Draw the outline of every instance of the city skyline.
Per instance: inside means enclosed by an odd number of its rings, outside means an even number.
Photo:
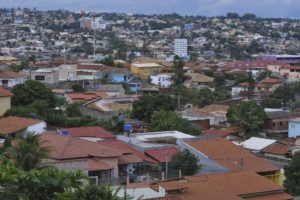
[[[188,2],[183,0],[171,0],[162,2],[158,0],[102,0],[97,1],[93,0],[79,1],[81,0],[54,0],[50,1],[42,0],[12,0],[8,2],[3,0],[0,0],[0,2],[5,8],[18,7],[36,8],[41,10],[64,9],[74,11],[78,11],[82,10],[94,12],[113,12],[155,14],[166,14],[175,12],[182,15],[192,15],[215,16],[224,15],[229,12],[236,12],[242,15],[246,13],[253,13],[260,17],[289,18],[300,18],[300,2],[295,0],[262,0],[264,1],[254,0],[245,1],[243,0],[189,0]]]

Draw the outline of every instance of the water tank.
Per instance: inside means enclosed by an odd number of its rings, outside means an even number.
[[[61,135],[65,136],[69,136],[69,131],[67,130],[61,130]]]

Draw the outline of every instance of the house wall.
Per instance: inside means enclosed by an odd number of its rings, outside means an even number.
[[[75,171],[79,170],[80,171],[86,175],[88,175],[88,161],[86,160],[66,160],[62,161],[55,161],[43,164],[47,166],[52,166],[58,169],[69,171]]]
[[[246,88],[242,87],[232,87],[231,91],[231,95],[233,96],[237,96],[242,92],[248,90]]]
[[[266,128],[268,133],[277,133],[275,132],[281,133],[288,132],[289,126],[289,120],[292,119],[299,117],[300,117],[299,114],[295,113],[293,115],[292,113],[289,117],[274,119],[268,119],[266,124]]]
[[[295,137],[300,136],[300,122],[294,122],[290,121],[289,123],[288,130],[288,137],[293,138],[297,138]]]
[[[101,158],[101,162],[102,162],[110,166],[112,166],[115,168],[112,170],[112,174],[113,178],[118,178],[119,174],[118,167],[118,158],[116,157],[112,158]]]
[[[136,75],[149,76],[153,73],[155,72],[159,72],[161,71],[161,67],[157,66],[149,67],[138,67],[133,64],[131,66],[131,72]]]
[[[18,84],[22,84],[26,81],[26,77],[25,76],[23,77],[13,79],[4,79],[6,78],[0,79],[0,86],[3,86],[11,88]],[[4,85],[2,81],[6,81],[7,80],[8,82],[7,86],[6,84],[5,83]]]
[[[0,116],[4,116],[2,115],[11,108],[11,97],[0,97]]]
[[[28,127],[23,133],[30,132],[35,134],[39,134],[37,135],[41,134],[46,131],[46,123],[42,121],[42,122],[39,123]]]
[[[61,81],[72,80],[76,80],[77,76],[77,65],[62,65],[58,67],[59,71],[59,80]]]
[[[165,75],[154,75],[150,77],[151,79],[151,83],[155,85],[162,86],[160,87],[168,88],[172,85],[172,81],[171,76]]]
[[[34,70],[31,74],[31,79],[36,80],[36,77],[39,76],[44,76],[45,78],[45,80],[37,80],[43,83],[52,84],[58,83],[59,81],[59,71],[57,70],[55,70],[51,72],[36,72]]]
[[[287,81],[291,82],[295,82],[300,80],[300,72],[293,72],[289,69],[282,69],[281,68],[280,73],[282,76],[286,77]]]
[[[281,66],[279,65],[269,65],[268,64],[267,69],[272,72],[279,73],[281,68]]]

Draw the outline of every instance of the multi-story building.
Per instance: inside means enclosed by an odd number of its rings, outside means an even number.
[[[175,55],[177,55],[181,57],[186,57],[188,56],[188,52],[187,39],[175,39],[174,46],[175,47],[174,51]]]

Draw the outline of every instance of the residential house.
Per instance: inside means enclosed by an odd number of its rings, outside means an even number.
[[[243,82],[245,83],[241,83],[237,85],[231,87],[231,96],[234,97],[240,96],[242,93],[247,92],[249,87],[249,83],[247,82]]]
[[[43,83],[50,84],[54,84],[59,82],[59,69],[55,68],[42,68],[35,70],[31,71],[31,79],[39,81]]]
[[[137,76],[141,78],[146,79],[152,74],[156,73],[160,73],[162,69],[162,65],[155,63],[133,63],[131,66],[131,72]]]
[[[266,130],[267,134],[284,134],[288,133],[289,126],[289,122],[292,118],[293,119],[300,117],[300,113],[298,112],[290,112],[280,111],[276,111],[274,112],[266,112],[267,118],[266,126]]]
[[[212,77],[207,76],[203,74],[197,73],[186,73],[186,77],[187,76],[191,78],[187,80],[184,82],[184,84],[187,88],[200,89],[208,87],[209,88],[213,88],[214,86],[214,78]]]
[[[28,78],[24,75],[20,73],[11,71],[2,71],[4,72],[0,72],[0,86],[7,87],[11,88],[18,84],[23,84],[27,79]]]
[[[271,93],[277,88],[281,85],[281,81],[279,79],[275,78],[272,78],[268,77],[264,79],[257,84],[255,86],[255,92],[264,92]]]
[[[84,105],[88,107],[99,111],[106,112],[110,112],[114,111],[119,112],[131,111],[132,109],[132,105],[134,101],[138,100],[138,97],[136,96],[107,96],[105,97],[96,99],[92,101],[85,103]]]
[[[11,98],[13,95],[11,92],[1,87],[0,88],[0,116],[3,116],[9,109],[10,111],[11,105]]]
[[[170,162],[172,158],[175,154],[179,152],[180,151],[176,148],[171,146],[172,147],[167,146],[167,147],[151,149],[145,151],[144,153],[152,159],[156,161],[158,163],[160,163],[162,172],[163,171],[167,170],[166,169],[165,167],[166,163]]]
[[[128,83],[133,80],[134,80],[134,76],[131,72],[126,69],[106,66],[102,64],[86,63],[80,63],[79,65],[78,63],[77,74],[77,79],[79,80],[83,80],[84,82],[84,86],[86,87],[90,87],[94,88],[94,87],[98,88],[100,85],[99,80],[106,77],[107,78],[107,82],[114,83]]]
[[[50,133],[43,134],[41,137],[42,141],[46,141],[44,145],[51,148],[50,159],[47,163],[47,165],[52,165],[56,166],[67,169],[81,169],[80,165],[73,166],[72,163],[82,161],[86,166],[88,175],[95,179],[99,184],[102,181],[110,181],[124,175],[129,175],[135,173],[136,167],[139,163],[143,163],[144,160],[132,152],[118,146],[116,142],[112,145],[113,138],[104,139],[98,138],[100,140],[92,140],[88,138],[82,139],[78,137],[73,137],[62,132],[62,134]],[[86,136],[90,136],[82,131],[82,129],[71,129],[75,135]],[[101,134],[95,134],[93,132],[92,136],[100,137],[104,136]],[[56,163],[63,163],[58,166]],[[124,174],[120,173],[123,169]],[[107,134],[104,134],[106,138]]]
[[[73,93],[67,93],[66,96],[66,101],[71,104],[74,103],[86,103],[100,99],[108,95],[104,92],[75,92]]]
[[[279,182],[281,177],[280,169],[267,161],[261,158],[256,156],[248,151],[237,145],[227,140],[220,138],[210,139],[186,140],[187,141],[182,140],[178,141],[178,145],[179,145],[181,149],[186,149],[188,150],[200,159],[201,163],[203,166],[199,173],[202,174],[217,173],[226,172],[230,172],[238,170],[249,170],[270,178],[274,180]]]
[[[84,127],[78,127],[62,129],[59,131],[63,134],[64,133],[71,136],[71,137],[75,137],[92,141],[100,141],[104,140],[115,139],[116,137],[109,131],[102,128],[98,126],[86,126]]]
[[[292,138],[296,138],[300,136],[300,118],[298,117],[299,118],[290,119],[288,123],[288,137]]]
[[[150,76],[151,82],[151,84],[164,88],[170,88],[173,83],[172,76],[169,74],[155,74],[157,75],[152,75]]]
[[[280,75],[281,75],[289,82],[296,82],[300,80],[300,66],[283,66],[280,70]]]
[[[125,95],[125,91],[123,87],[123,85],[119,84],[103,84],[105,85],[100,85],[98,89],[97,88],[97,92],[104,92],[108,95],[106,96],[123,96]]]
[[[235,172],[227,173],[204,175],[206,176],[191,176],[185,177],[181,180],[169,181],[161,182],[157,183],[159,193],[166,197],[164,198],[158,198],[156,199],[193,200],[200,199],[203,197],[207,200],[220,200],[218,199],[226,200],[261,199],[284,200],[291,200],[294,198],[285,192],[284,188],[283,188],[269,180],[265,178],[250,171],[239,171]]]
[[[73,81],[77,80],[77,65],[75,64],[63,64],[58,67],[59,73],[59,81]]]
[[[229,107],[229,105],[221,105],[213,104],[202,108],[189,108],[181,112],[181,114],[182,118],[186,119],[194,123],[200,123],[200,122],[205,120],[209,120],[209,125],[212,126],[225,126],[227,123],[227,119],[226,115],[228,111]]]
[[[37,134],[41,134],[45,131],[46,127],[46,123],[44,121],[36,119],[20,117],[12,116],[11,116],[4,118],[0,119],[0,137],[14,136],[18,135],[22,135],[30,133]]]

